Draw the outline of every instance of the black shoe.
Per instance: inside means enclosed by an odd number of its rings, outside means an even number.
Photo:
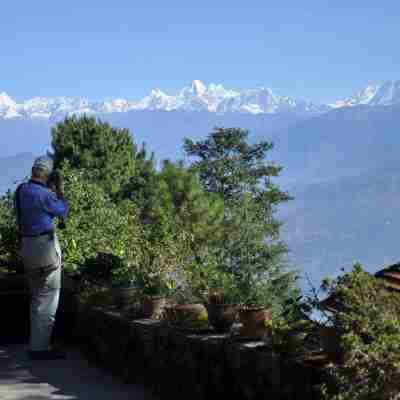
[[[28,354],[31,359],[34,360],[57,360],[66,359],[66,353],[62,351],[53,349],[49,350],[41,351],[36,351],[28,350]]]

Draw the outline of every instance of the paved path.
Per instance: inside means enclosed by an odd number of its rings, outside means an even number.
[[[155,400],[155,398],[140,387],[123,383],[91,365],[74,349],[68,351],[68,360],[44,361],[32,361],[25,355],[25,346],[14,346],[0,347],[0,400],[7,400],[129,400]]]

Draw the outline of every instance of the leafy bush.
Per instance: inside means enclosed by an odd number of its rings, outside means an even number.
[[[111,253],[98,252],[96,257],[86,259],[80,270],[82,277],[96,284],[109,285],[129,285],[134,283],[136,274],[137,267],[129,262],[129,260],[124,259]]]
[[[334,295],[338,311],[334,312],[331,319],[332,326],[341,334],[341,342],[344,352],[343,363],[330,365],[327,370],[331,381],[323,386],[324,398],[339,400],[357,400],[398,399],[400,391],[400,294],[389,289],[383,280],[378,279],[365,272],[360,264],[356,264],[352,272],[326,284],[327,293]]]
[[[158,241],[144,228],[141,240],[141,256],[138,267],[135,274],[135,281],[144,294],[152,296],[169,296],[176,289],[178,273],[182,256],[180,243],[167,237],[160,237]]]
[[[71,116],[60,122],[52,128],[52,145],[54,152],[56,167],[60,168],[67,161],[73,169],[78,169],[90,176],[91,180],[95,182],[105,189],[108,194],[115,194],[127,183],[134,172],[135,166],[135,156],[137,150],[129,130],[114,128],[109,123],[98,120],[94,117],[86,116],[81,117]]]
[[[291,354],[303,352],[307,352],[307,346],[306,341],[315,331],[315,324],[308,320],[299,320],[290,322],[283,318],[273,318],[265,322],[268,334],[266,340],[272,345],[273,349],[281,353],[291,353]]]
[[[13,204],[13,196],[10,192],[0,199],[0,256],[3,262],[7,265],[9,270],[17,270],[22,268],[20,257],[18,255],[19,246],[18,235],[18,229]]]
[[[266,142],[248,144],[248,131],[235,128],[229,129],[219,128],[204,141],[195,143],[187,139],[184,146],[188,154],[198,159],[188,169],[181,163],[166,162],[157,170],[153,155],[149,158],[144,147],[139,153],[129,131],[125,129],[117,129],[95,118],[72,116],[57,124],[52,131],[52,143],[56,166],[62,169],[65,180],[65,192],[70,204],[71,211],[64,230],[59,231],[66,270],[76,272],[81,270],[115,284],[136,281],[145,294],[168,294],[205,300],[211,292],[223,292],[225,301],[247,303],[268,304],[277,309],[282,308],[284,301],[296,292],[293,273],[287,271],[283,260],[288,250],[279,237],[280,222],[274,217],[275,207],[291,198],[272,183],[272,178],[278,176],[282,168],[266,161],[266,155],[273,145]],[[17,260],[17,239],[15,222],[9,197],[0,203],[0,254]],[[114,257],[110,265],[101,265],[98,255],[104,252]]]
[[[59,233],[64,255],[64,263],[67,271],[78,271],[85,264],[87,259],[96,258],[99,252],[111,253],[137,266],[141,255],[140,239],[141,235],[141,228],[137,218],[137,211],[133,203],[129,202],[117,203],[113,202],[102,187],[94,181],[88,179],[82,171],[73,169],[66,163],[63,169],[63,174],[65,178],[65,190],[70,206],[70,214],[67,220],[66,228]]]

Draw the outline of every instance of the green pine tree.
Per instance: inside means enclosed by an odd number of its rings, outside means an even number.
[[[267,161],[267,155],[274,145],[265,141],[254,144],[248,144],[248,131],[238,128],[217,128],[204,140],[195,142],[185,138],[184,147],[188,155],[196,158],[190,169],[198,172],[204,188],[211,193],[218,194],[223,200],[225,205],[224,224],[224,235],[220,243],[221,253],[221,267],[236,276],[244,297],[244,301],[265,302],[281,304],[284,299],[293,295],[295,276],[293,272],[287,270],[287,266],[285,261],[288,249],[280,238],[280,229],[281,223],[275,216],[277,206],[291,198],[288,193],[282,192],[272,179],[278,177],[282,167]],[[262,285],[262,290],[254,290]]]
[[[56,167],[60,167],[64,161],[68,160],[69,164],[72,168],[83,170],[106,189],[109,194],[116,194],[129,180],[135,170],[135,157],[137,150],[129,130],[114,128],[108,123],[97,120],[93,117],[86,116],[80,117],[72,116],[57,124],[52,130],[52,146],[54,150]]]

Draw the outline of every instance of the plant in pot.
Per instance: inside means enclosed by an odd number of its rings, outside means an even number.
[[[167,313],[166,313],[168,320],[178,327],[186,329],[201,329],[208,328],[208,315],[206,307],[204,305],[205,300],[204,281],[203,279],[199,279],[198,269],[198,265],[192,264],[189,268],[186,264],[186,269],[181,269],[178,273],[178,277],[179,285],[177,286],[171,299],[172,305],[166,309]]]
[[[137,288],[135,284],[135,266],[130,263],[125,259],[113,253],[102,252],[98,252],[95,257],[87,258],[80,271],[81,279],[88,287],[98,287],[100,291],[110,290],[116,304],[120,307],[126,307],[132,304],[135,300],[137,296]]]
[[[178,287],[173,299],[174,304],[170,308],[168,312],[172,317],[172,322],[178,327],[186,329],[203,329],[208,328],[208,315],[207,310],[200,298],[195,296],[189,289],[182,287]]]
[[[223,332],[228,332],[231,328],[237,317],[237,302],[239,297],[239,293],[234,276],[227,272],[221,271],[214,267],[208,274],[208,289],[207,308],[209,320],[210,323],[216,331]]]
[[[240,332],[242,336],[250,338],[255,338],[259,339],[263,338],[266,332],[266,321],[271,320],[272,318],[271,295],[267,283],[260,281],[262,282],[253,282],[252,285],[247,285],[241,288],[241,293],[242,301],[238,309],[239,319],[242,326]]]
[[[265,321],[267,332],[264,338],[267,345],[271,345],[273,349],[280,353],[293,354],[304,353],[309,352],[310,348],[309,347],[308,338],[312,336],[315,331],[316,327],[315,323],[313,321],[305,319],[293,321],[280,317],[278,318]]]
[[[158,240],[150,240],[148,239],[143,242],[143,253],[138,267],[135,274],[137,284],[140,289],[142,297],[141,301],[143,318],[160,319],[163,314],[167,299],[173,292],[176,287],[176,280],[174,272],[176,270],[177,258],[176,244],[171,240]]]
[[[211,321],[214,329],[221,331],[228,331],[235,319],[236,315],[236,310],[234,305],[237,293],[235,291],[234,278],[228,273],[219,270],[216,257],[205,251],[200,257],[198,253],[191,260],[187,262],[182,270],[179,279],[180,285],[175,292],[174,298],[175,304],[172,309],[174,318],[176,323],[184,328],[201,329],[208,329]]]
[[[175,286],[174,280],[170,278],[166,272],[161,270],[150,270],[146,268],[141,268],[136,275],[136,281],[140,289],[142,297],[141,298],[141,307],[143,318],[158,319],[162,316],[166,303],[166,301]]]
[[[112,270],[111,287],[114,298],[117,305],[122,308],[129,307],[133,305],[137,301],[138,297],[138,286],[136,280],[136,266],[131,264],[125,260],[118,257],[118,262],[116,258],[116,267]]]

